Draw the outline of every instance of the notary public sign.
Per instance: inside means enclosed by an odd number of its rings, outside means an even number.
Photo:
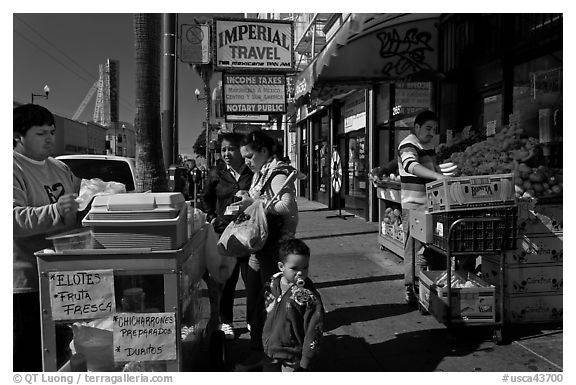
[[[88,270],[86,271],[63,271],[49,272],[49,291],[53,320],[66,320],[99,318],[108,316],[117,310],[115,309],[114,290],[114,283],[113,270]]]
[[[220,19],[215,18],[214,22],[215,38],[215,62],[216,70],[222,71],[247,69],[252,70],[279,71],[292,71],[294,67],[293,42],[294,27],[292,21],[269,21],[246,19],[242,20]]]
[[[166,313],[118,313],[113,316],[113,329],[114,361],[145,361],[176,360],[176,315],[172,312]]]
[[[284,75],[272,74],[265,75],[249,74],[223,74],[223,94],[225,115],[231,115],[246,114],[251,115],[274,114],[282,114],[286,113],[286,80]]]

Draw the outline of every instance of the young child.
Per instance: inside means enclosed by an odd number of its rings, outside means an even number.
[[[433,140],[438,130],[438,119],[435,113],[431,111],[424,111],[416,116],[412,133],[402,140],[398,148],[398,166],[401,179],[401,199],[403,228],[405,232],[404,258],[405,270],[406,302],[415,304],[416,298],[413,283],[413,273],[412,254],[415,249],[415,274],[430,265],[430,257],[424,253],[425,249],[423,244],[418,240],[413,238],[409,232],[409,210],[426,211],[426,183],[444,178],[437,164]]]
[[[266,357],[263,371],[298,371],[309,370],[319,352],[319,346],[323,331],[324,310],[320,295],[308,277],[310,251],[308,247],[301,239],[289,239],[280,243],[278,267],[281,271],[273,276],[264,288],[266,315],[262,338]]]

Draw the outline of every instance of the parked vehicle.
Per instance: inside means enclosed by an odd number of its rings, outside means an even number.
[[[62,155],[55,158],[67,164],[78,178],[87,179],[98,178],[106,182],[114,181],[119,182],[124,184],[127,192],[134,192],[136,184],[135,169],[135,162],[134,158],[106,155],[84,154],[79,154],[75,155]]]

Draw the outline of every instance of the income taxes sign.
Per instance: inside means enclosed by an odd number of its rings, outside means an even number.
[[[289,21],[268,21],[245,19],[246,20],[214,19],[215,29],[215,64],[218,71],[246,69],[253,70],[291,71],[294,67],[293,50],[293,24]]]
[[[285,75],[270,74],[266,75],[250,74],[225,74],[223,76],[223,94],[225,115],[229,115],[248,114],[252,115],[273,114],[282,114],[286,113],[286,80]]]

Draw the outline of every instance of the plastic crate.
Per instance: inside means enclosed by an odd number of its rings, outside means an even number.
[[[517,207],[508,207],[506,208],[498,208],[468,211],[454,211],[438,213],[432,213],[433,221],[433,245],[443,250],[448,251],[448,232],[451,224],[457,220],[463,218],[477,218],[498,217],[503,219],[503,221],[497,222],[464,222],[459,225],[453,230],[449,249],[453,252],[491,252],[501,250],[512,250],[516,249],[517,232]]]
[[[473,210],[483,207],[503,207],[516,205],[514,182],[514,174],[497,174],[491,175],[462,177],[448,178],[428,183],[426,185],[427,207],[429,212],[438,212],[458,210]]]

